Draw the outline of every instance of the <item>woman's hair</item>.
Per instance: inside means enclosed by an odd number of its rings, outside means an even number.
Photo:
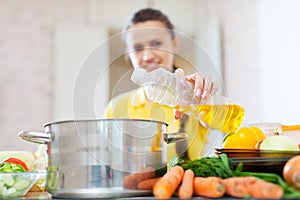
[[[125,32],[133,25],[140,22],[146,22],[144,21],[154,20],[162,22],[164,25],[165,23],[166,28],[169,29],[172,39],[174,39],[175,38],[174,27],[170,20],[169,20],[168,16],[163,13],[159,10],[154,9],[150,8],[144,8],[146,9],[142,9],[133,14],[129,20],[128,21],[124,28],[124,32]]]

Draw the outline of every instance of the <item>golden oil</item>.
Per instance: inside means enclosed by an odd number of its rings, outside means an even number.
[[[216,129],[225,133],[228,133],[236,131],[240,125],[244,117],[244,109],[240,106],[236,104],[218,104],[214,105],[208,104],[200,104],[198,105],[192,105],[176,106],[177,110],[182,112],[195,118],[211,128]]]
[[[152,152],[154,152],[161,151],[162,133],[163,135],[162,130],[160,127],[160,125],[156,125],[158,126],[157,129],[158,131],[156,135],[154,136],[152,137],[154,137],[152,142],[151,151]]]

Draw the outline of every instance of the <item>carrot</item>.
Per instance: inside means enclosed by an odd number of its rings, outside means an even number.
[[[256,181],[252,183],[249,187],[249,193],[251,197],[258,198],[276,199],[280,199],[283,197],[284,193],[284,191],[282,187],[273,183],[258,179]]]
[[[178,195],[180,199],[188,199],[192,197],[193,195],[193,190],[194,176],[194,172],[190,169],[189,169],[184,172],[184,176],[183,177],[181,186],[180,186],[178,191]]]
[[[250,196],[250,197],[259,198],[278,199],[282,198],[282,197],[284,193],[283,188],[276,184],[259,179],[256,178],[251,176],[246,176],[248,177],[234,177],[228,178],[224,180],[226,192],[227,195],[240,198]]]
[[[216,177],[210,176],[212,177],[195,177],[194,180],[194,194],[200,196],[202,196],[210,198],[218,198],[223,196],[225,192],[225,187],[222,179],[218,177]]]
[[[230,196],[240,198],[245,197],[249,195],[249,185],[256,181],[257,180],[255,177],[247,176],[245,177],[232,177],[224,179],[226,194]]]
[[[158,199],[167,199],[171,198],[177,188],[182,180],[184,172],[184,170],[182,167],[178,166],[174,166],[165,174],[164,175],[161,179],[156,182],[153,188],[153,192],[154,196]]]
[[[160,179],[162,178],[160,177],[156,177],[158,178],[153,178],[144,180],[139,183],[138,182],[137,188],[141,190],[152,190],[155,183]]]
[[[147,179],[155,178],[155,170],[153,168],[149,167],[138,173],[134,173],[127,176],[123,177],[123,187],[127,189],[138,189],[138,184],[142,181],[143,181]]]

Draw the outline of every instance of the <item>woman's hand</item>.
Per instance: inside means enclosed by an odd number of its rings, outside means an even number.
[[[209,99],[209,98],[217,92],[219,88],[218,84],[214,82],[208,77],[203,76],[200,72],[196,72],[190,75],[186,76],[185,75],[184,71],[180,68],[179,68],[175,70],[175,73],[181,76],[185,76],[185,80],[186,80],[194,85],[194,93],[195,97],[199,99],[199,102],[204,99],[205,100]],[[180,119],[183,113],[179,111],[176,111],[175,114],[175,119]]]

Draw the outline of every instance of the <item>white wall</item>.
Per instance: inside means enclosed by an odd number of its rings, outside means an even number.
[[[300,81],[299,77],[300,71],[300,16],[300,1],[296,0],[291,0],[287,1],[281,0],[263,0],[258,2],[258,18],[257,22],[259,26],[259,46],[262,75],[262,84],[261,84],[263,104],[263,121],[276,121],[288,124],[300,123],[300,105],[299,101],[300,97],[299,89]]]
[[[53,108],[53,51],[54,31],[57,23],[61,22],[72,23],[83,23],[87,21],[86,13],[87,1],[83,0],[72,1],[68,0],[41,1],[35,0],[26,1],[12,0],[7,1],[0,1],[0,25],[1,29],[0,34],[0,94],[1,98],[0,103],[0,150],[32,150],[36,149],[36,144],[24,141],[18,138],[18,132],[22,130],[38,130],[43,131],[43,124],[52,120]]]
[[[106,64],[108,59],[108,46],[103,45],[108,37],[108,31],[106,27],[99,24],[62,23],[57,25],[55,30],[54,61],[54,86],[53,90],[54,95],[53,108],[54,106],[53,120],[61,120],[79,118],[95,118],[92,106],[94,105],[94,95],[96,95],[97,109],[99,112],[104,110],[108,102],[109,85],[108,72],[101,77],[100,78],[102,90],[95,92],[98,77],[92,78],[98,70],[105,71]],[[104,50],[96,57],[91,56],[99,49]]]
[[[219,0],[198,0],[199,17],[198,25],[199,29],[204,28],[208,33],[213,21],[217,20],[221,27],[223,42],[221,46],[223,50],[221,58],[212,56],[221,66],[224,71],[225,86],[227,96],[236,102],[241,104],[245,109],[245,118],[243,124],[255,122],[266,122],[271,121],[289,124],[296,124],[300,122],[300,110],[298,86],[300,83],[298,76],[299,72],[300,60],[299,54],[300,50],[300,15],[299,11],[300,7],[300,2],[297,0],[255,0],[251,1],[237,0],[217,1]],[[216,47],[215,42],[207,41],[202,43],[211,55],[215,55]],[[200,40],[203,31],[198,32]],[[209,41],[213,38],[206,37]],[[218,58],[222,59],[218,62]]]
[[[95,22],[99,22],[107,25],[111,28],[116,29],[122,29],[124,25],[127,21],[131,14],[142,8],[145,8],[150,6],[161,10],[168,15],[170,19],[174,24],[177,29],[180,30],[186,34],[193,35],[195,34],[195,28],[197,9],[196,11],[197,0],[151,0],[128,0],[124,1],[120,0],[90,0],[91,4],[90,9],[90,17],[91,21]]]
[[[245,110],[245,117],[243,123],[245,125],[252,121],[258,121],[262,120],[261,98],[261,94],[260,90],[261,86],[260,82],[261,78],[258,49],[257,32],[256,22],[257,24],[256,3],[258,1],[253,0],[249,1],[239,0],[228,0],[224,1],[214,0],[200,0],[197,7],[199,11],[198,15],[197,30],[204,29],[204,30],[198,32],[198,38],[203,40],[203,34],[207,41],[201,41],[208,53],[219,68],[223,73],[223,78],[225,90],[225,95],[230,98],[233,102],[241,105]],[[214,40],[215,35],[217,37],[218,43]],[[219,30],[219,36],[217,33]],[[211,33],[207,36],[210,31]]]

